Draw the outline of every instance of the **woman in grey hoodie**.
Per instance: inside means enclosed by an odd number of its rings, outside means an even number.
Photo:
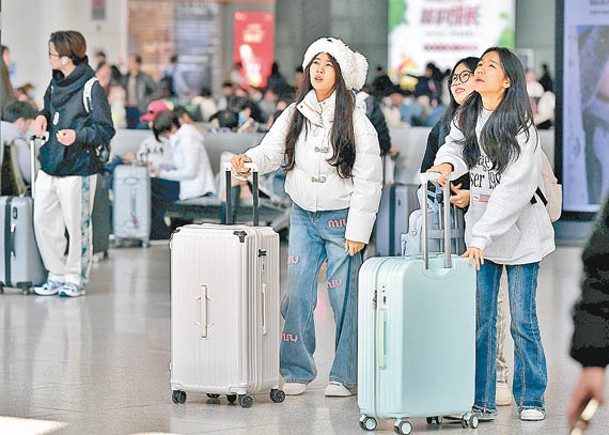
[[[477,313],[476,394],[474,408],[483,422],[493,420],[496,413],[495,397],[497,333],[496,323],[498,290],[503,269],[507,269],[515,364],[513,390],[520,418],[524,420],[541,420],[545,418],[545,404],[544,395],[547,383],[547,368],[536,315],[536,289],[540,261],[555,249],[553,230],[548,213],[542,201],[536,199],[536,190],[542,186],[542,153],[528,100],[523,67],[515,54],[506,48],[492,47],[484,53],[474,73],[474,89],[477,94],[467,100],[458,111],[445,145],[440,148],[431,171],[442,173],[441,182],[456,178],[470,171],[471,205],[466,216],[466,241],[468,248],[465,254],[477,268]]]

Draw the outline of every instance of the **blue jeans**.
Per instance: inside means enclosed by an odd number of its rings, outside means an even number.
[[[518,410],[525,408],[545,408],[544,394],[547,384],[547,372],[545,355],[540,335],[536,311],[536,294],[539,263],[520,265],[507,265],[509,300],[512,319],[510,327],[514,343],[514,362],[513,391]],[[501,276],[504,265],[485,260],[477,275],[477,321],[476,388],[475,406],[490,412],[496,411],[495,395],[496,391],[497,315],[497,302]]]
[[[282,316],[285,320],[280,355],[280,367],[282,376],[286,382],[309,383],[316,377],[317,372],[313,356],[316,347],[314,317],[317,298],[318,276],[323,262],[328,259],[326,273],[329,299],[333,312],[336,326],[335,335],[335,356],[329,377],[330,381],[337,381],[349,388],[357,386],[357,279],[362,260],[359,253],[351,257],[344,249],[346,224],[348,209],[332,211],[308,212],[294,204],[291,213],[291,222],[289,239],[288,276],[288,286],[281,307]]]

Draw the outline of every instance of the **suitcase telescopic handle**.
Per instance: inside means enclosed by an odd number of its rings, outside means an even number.
[[[251,169],[252,175],[253,213],[253,226],[259,226],[259,172],[257,166],[252,163],[246,163],[245,166]],[[232,192],[231,185],[232,165],[229,163],[225,164],[226,194],[226,222],[228,225],[232,224]]]
[[[35,135],[30,136],[30,155],[31,179],[30,184],[31,194],[32,198],[35,198],[35,191],[36,169],[36,140],[40,139],[43,143],[47,141],[49,137],[48,131],[44,133],[43,138],[39,138]]]
[[[445,258],[445,268],[452,268],[451,254],[451,234],[452,230],[450,222],[450,182],[447,182],[443,187],[443,203],[444,223],[443,228],[444,236]],[[428,207],[427,198],[424,198],[423,202],[422,223],[423,253],[424,265],[425,269],[429,269],[428,218]],[[420,173],[421,182],[425,190],[428,182],[437,180],[441,174],[436,172]]]

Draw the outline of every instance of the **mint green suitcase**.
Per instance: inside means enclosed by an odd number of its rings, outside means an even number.
[[[468,266],[468,260],[450,254],[450,232],[446,230],[448,252],[428,254],[425,242],[422,255],[399,257],[375,257],[366,261],[359,272],[358,353],[358,404],[361,412],[360,427],[366,430],[375,430],[378,419],[396,419],[394,429],[397,434],[410,434],[412,427],[407,418],[426,417],[428,423],[441,423],[443,419],[460,420],[463,427],[477,428],[478,418],[470,412],[474,401],[476,312],[476,268]],[[424,224],[424,240],[427,241],[426,221]],[[444,210],[450,213],[450,206],[445,206]],[[451,219],[444,214],[445,223]],[[425,181],[431,175],[423,174]],[[445,194],[446,204],[450,196]]]

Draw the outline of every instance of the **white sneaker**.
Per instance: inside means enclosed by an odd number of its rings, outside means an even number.
[[[524,421],[540,421],[545,419],[545,413],[543,410],[536,408],[526,408],[520,411],[520,419]]]
[[[510,388],[508,383],[504,382],[496,382],[496,406],[510,406],[513,402],[513,396]]]
[[[352,391],[340,383],[335,381],[331,381],[327,386],[325,390],[325,397],[348,397],[353,395]]]
[[[307,388],[307,384],[301,383],[285,383],[282,389],[285,394],[285,395],[292,396],[299,395],[305,392]]]
[[[48,296],[57,295],[61,289],[63,284],[54,280],[48,279],[43,285],[39,287],[35,287],[33,291],[36,295],[43,296]]]
[[[81,287],[73,283],[68,282],[64,283],[59,292],[59,297],[77,297],[85,295],[86,291]]]

